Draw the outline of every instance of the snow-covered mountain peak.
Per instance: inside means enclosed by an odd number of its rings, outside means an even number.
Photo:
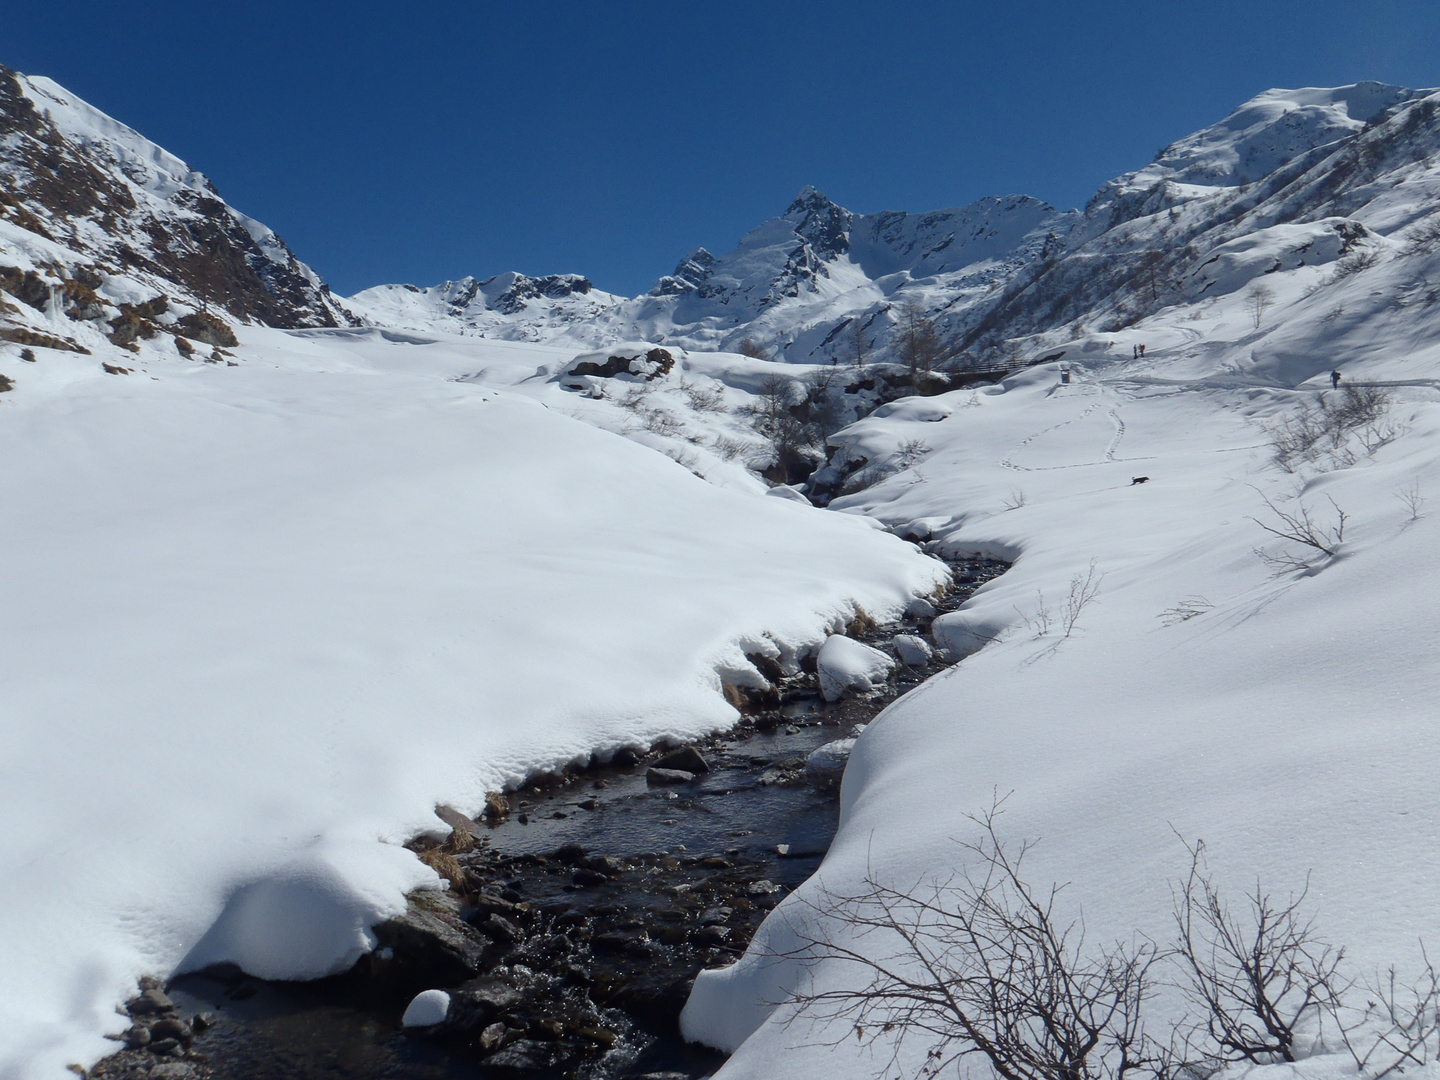
[[[849,247],[849,235],[854,215],[834,202],[813,186],[806,185],[787,209],[784,219],[794,223],[794,231],[807,242],[821,259],[832,259],[845,253]]]
[[[1225,119],[1173,143],[1151,165],[1133,174],[1135,184],[1141,186],[1163,180],[1204,187],[1230,187],[1253,183],[1305,153],[1361,131],[1368,121],[1383,116],[1387,109],[1428,93],[1376,82],[1363,82],[1335,88],[1270,89],[1247,101]]]

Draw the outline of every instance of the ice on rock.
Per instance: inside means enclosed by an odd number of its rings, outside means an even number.
[[[838,783],[843,775],[847,761],[856,742],[856,738],[847,738],[829,742],[817,748],[807,756],[805,769],[807,777],[811,782],[828,785]]]
[[[419,993],[408,1005],[402,1018],[402,1026],[406,1028],[429,1028],[443,1023],[447,1016],[450,1003],[450,995],[443,990],[431,989]]]
[[[822,694],[827,701],[839,700],[848,693],[867,694],[882,686],[895,667],[895,661],[884,652],[844,636],[832,635],[824,643],[818,657],[818,676]]]

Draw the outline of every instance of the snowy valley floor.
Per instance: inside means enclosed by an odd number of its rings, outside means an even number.
[[[0,941],[0,1077],[56,1077],[109,1051],[137,977],[232,959],[260,977],[307,978],[342,969],[370,945],[369,925],[404,908],[404,891],[439,880],[399,843],[433,824],[437,801],[478,810],[487,790],[604,750],[715,730],[734,720],[720,683],[758,679],[745,651],[791,659],[863,608],[883,617],[936,586],[945,568],[864,519],[814,509],[704,482],[670,459],[522,394],[458,378],[488,365],[519,379],[561,358],[550,350],[472,342],[426,345],[380,337],[247,331],[234,367],[153,354],[3,356],[17,389],[0,397],[0,502],[6,509],[0,712],[13,719],[0,728],[0,905],[10,926]],[[134,369],[128,376],[102,373],[101,358]]]
[[[853,890],[868,872],[905,884],[963,865],[970,815],[1011,791],[1001,826],[1011,839],[1042,838],[1028,866],[1033,880],[1070,882],[1062,900],[1097,941],[1169,933],[1171,884],[1187,867],[1180,835],[1205,841],[1218,880],[1238,892],[1260,877],[1283,896],[1310,883],[1309,908],[1362,976],[1392,962],[1412,970],[1437,917],[1437,592],[1435,516],[1400,496],[1440,491],[1440,396],[1429,360],[1376,350],[1346,376],[1392,385],[1394,441],[1287,473],[1274,466],[1267,429],[1315,393],[1332,353],[1264,348],[1217,323],[1202,337],[1161,325],[1069,346],[1070,383],[1045,364],[995,386],[900,402],[840,433],[851,454],[910,466],[822,511],[767,496],[727,449],[764,364],[693,353],[638,404],[584,398],[552,380],[571,354],[543,347],[372,331],[244,332],[236,368],[144,355],[131,376],[102,375],[97,357],[0,358],[18,388],[0,398],[6,596],[0,708],[28,721],[4,727],[0,904],[23,933],[0,938],[0,1076],[51,1077],[104,1053],[136,976],[233,958],[259,976],[304,977],[335,971],[367,946],[366,927],[434,877],[399,846],[443,800],[474,809],[487,790],[602,749],[713,730],[732,721],[719,682],[751,679],[746,650],[792,659],[861,606],[882,618],[934,586],[940,567],[866,518],[930,533],[940,549],[1014,558],[1014,568],[937,625],[937,638],[965,660],[882,714],[859,741],[844,781],[842,828],[816,879],[780,906],[737,966],[701,977],[684,1017],[689,1035],[734,1052],[723,1077],[876,1077],[885,1050],[791,1024],[765,1005],[812,977],[829,986],[853,973],[773,962],[821,889]],[[1275,522],[1278,509],[1348,514],[1340,554],[1280,574],[1253,550],[1286,548],[1255,521]],[[1072,582],[1093,569],[1099,587],[1066,638],[1057,627]],[[699,388],[729,402],[725,410],[683,408]],[[1149,360],[1131,361],[1131,337],[1153,343]],[[1162,1027],[1177,1005],[1162,994],[1152,1021]],[[1305,1067],[1343,1073],[1339,1058]]]

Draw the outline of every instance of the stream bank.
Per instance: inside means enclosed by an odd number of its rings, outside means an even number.
[[[476,811],[479,821],[444,807],[450,836],[419,837],[409,845],[452,883],[449,893],[416,893],[406,915],[375,927],[380,946],[346,974],[310,983],[270,983],[223,966],[161,983],[150,979],[131,1003],[126,1049],[96,1064],[91,1077],[175,1080],[288,1078],[495,1077],[688,1080],[713,1074],[725,1056],[683,1043],[676,1022],[697,971],[734,962],[768,912],[818,867],[838,824],[839,740],[852,736],[890,703],[945,665],[919,659],[894,642],[898,635],[928,635],[933,618],[957,607],[1008,565],[988,559],[952,561],[953,586],[935,605],[889,627],[852,626],[851,635],[902,660],[890,682],[873,695],[824,701],[813,666],[742,703],[749,711],[733,729],[689,747],[657,746],[562,776],[544,776]],[[444,990],[432,1027],[403,1029],[400,1019],[417,993]]]

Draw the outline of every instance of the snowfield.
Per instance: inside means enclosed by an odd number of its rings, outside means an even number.
[[[1310,266],[1267,275],[1273,298],[1257,329],[1247,293],[1164,312],[1124,332],[1071,342],[1064,358],[988,387],[945,394],[931,410],[878,412],[834,437],[853,460],[891,460],[900,445],[923,438],[924,459],[833,507],[870,514],[903,530],[923,523],[939,549],[1004,555],[1016,564],[935,626],[935,637],[963,661],[880,714],[856,743],[843,781],[841,830],[816,877],[773,912],[740,963],[699,977],[682,1022],[690,1037],[735,1051],[720,1076],[799,1078],[888,1076],[889,1040],[857,1037],[847,1024],[793,1020],[786,996],[864,984],[860,968],[834,960],[811,965],[782,957],[811,936],[828,932],[874,956],[887,947],[817,916],[829,896],[865,893],[867,876],[906,889],[975,865],[959,842],[977,840],[976,815],[1007,794],[999,831],[1012,845],[1039,838],[1025,869],[1042,891],[1060,882],[1063,916],[1081,918],[1092,946],[1145,934],[1165,943],[1173,933],[1172,886],[1190,865],[1183,841],[1204,840],[1211,870],[1234,901],[1259,879],[1282,900],[1303,891],[1324,940],[1346,947],[1351,974],[1368,978],[1392,964],[1418,975],[1421,939],[1435,952],[1440,872],[1440,739],[1435,720],[1440,691],[1439,523],[1431,496],[1440,493],[1440,383],[1435,306],[1396,307],[1393,298],[1440,269],[1440,259],[1387,257],[1339,281]],[[1344,379],[1391,393],[1388,417],[1289,473],[1274,463],[1271,431],[1324,388],[1337,365]],[[1267,533],[1304,509],[1332,535],[1344,510],[1344,537],[1332,557]],[[1287,1076],[1355,1075],[1333,1034],[1298,1066],[1266,1066]],[[1151,1031],[1163,1036],[1184,1005],[1164,986],[1149,1006]],[[895,1064],[916,1076],[929,1044],[917,1040]],[[1066,634],[1068,599],[1094,585]],[[1272,235],[1271,257],[1291,242]]]
[[[577,397],[542,379],[535,397],[473,381],[486,368],[503,384],[560,361],[554,351],[478,341],[386,340],[378,331],[293,333],[245,329],[237,367],[183,361],[154,350],[75,356],[48,351],[33,365],[6,349],[0,365],[18,386],[0,399],[0,503],[4,508],[0,678],[0,860],[0,1076],[54,1077],[109,1052],[137,976],[229,960],[268,978],[312,978],[343,969],[371,945],[370,925],[404,908],[404,892],[438,880],[399,843],[437,825],[436,802],[477,810],[486,790],[627,745],[711,732],[735,720],[719,683],[759,680],[744,652],[783,656],[818,645],[855,612],[893,613],[943,578],[943,566],[862,519],[708,484],[658,452],[565,415]],[[100,358],[136,369],[129,376],[102,373]]]

